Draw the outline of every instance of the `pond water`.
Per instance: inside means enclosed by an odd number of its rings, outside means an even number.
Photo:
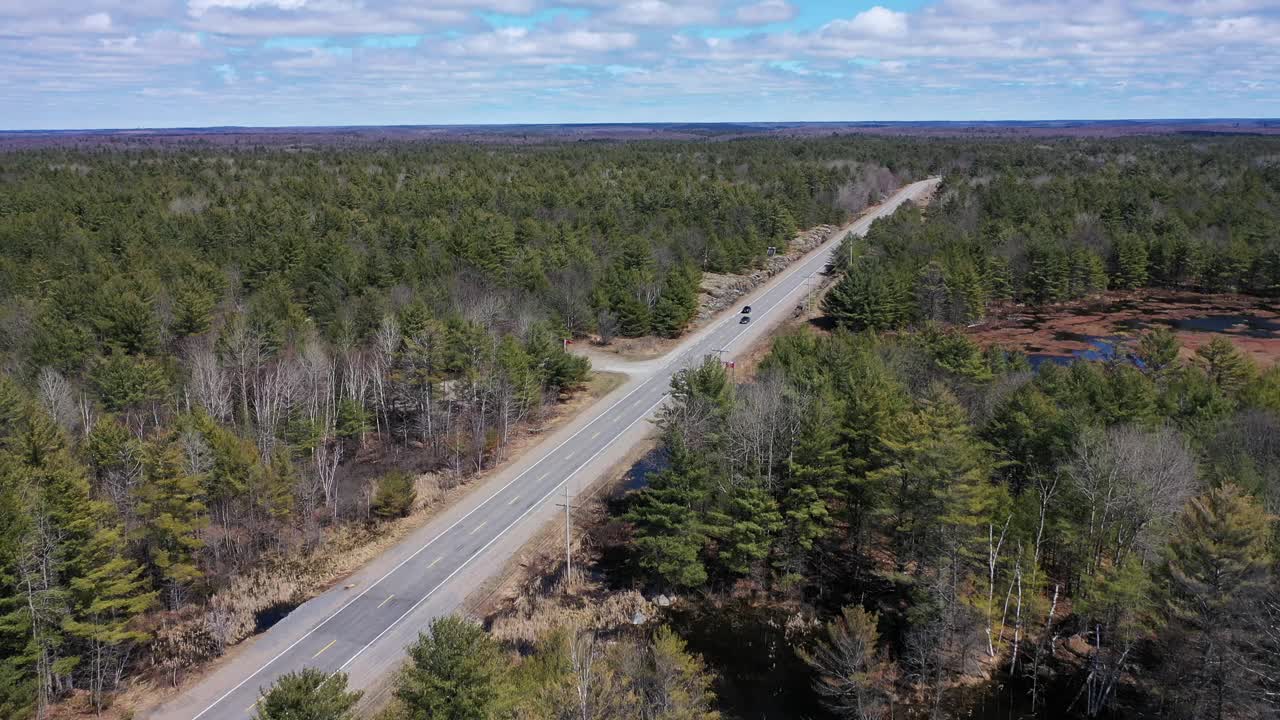
[[[1212,314],[1197,317],[1158,321],[1177,330],[1242,335],[1257,338],[1271,339],[1280,338],[1280,320],[1249,315]]]
[[[740,600],[719,608],[700,606],[685,607],[672,613],[671,625],[688,643],[689,649],[699,654],[717,674],[716,690],[718,702],[726,717],[747,720],[789,720],[797,718],[815,720],[831,718],[811,691],[812,675],[810,669],[795,653],[792,642],[786,636],[786,615],[776,610],[759,608]]]
[[[1098,336],[1062,331],[1054,333],[1054,340],[1076,342],[1088,344],[1089,348],[1073,350],[1070,355],[1036,352],[1039,348],[1028,348],[1028,361],[1034,370],[1046,362],[1062,365],[1067,365],[1076,360],[1097,361],[1112,361],[1123,357],[1123,347],[1130,338],[1118,335]],[[1141,362],[1134,358],[1130,359],[1141,367]]]

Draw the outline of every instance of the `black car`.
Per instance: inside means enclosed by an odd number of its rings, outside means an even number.
[[[744,314],[750,314],[752,309],[750,305],[749,305],[742,307],[741,313]]]
[[[750,321],[750,317],[746,316],[744,316],[740,318],[739,324],[748,324]]]

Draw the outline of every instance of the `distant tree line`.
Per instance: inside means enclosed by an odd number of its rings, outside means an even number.
[[[912,205],[874,224],[865,239],[850,238],[837,256],[836,270],[845,273],[825,302],[829,315],[848,328],[887,329],[928,321],[966,323],[983,319],[994,305],[1011,302],[1042,305],[1085,298],[1108,289],[1173,288],[1211,292],[1239,292],[1275,297],[1280,291],[1280,168],[1267,141],[1229,143],[1117,142],[1085,152],[1066,143],[1038,146],[1019,144],[1016,161],[997,169],[948,175],[926,213]]]

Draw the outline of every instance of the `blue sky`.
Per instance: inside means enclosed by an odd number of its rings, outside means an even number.
[[[278,125],[835,120],[927,120],[1280,116],[1280,0],[565,0],[0,0],[0,129]]]

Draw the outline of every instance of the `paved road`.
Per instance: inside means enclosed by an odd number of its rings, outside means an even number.
[[[683,342],[678,349],[599,403],[594,409],[526,454],[528,459],[502,471],[458,505],[369,564],[340,585],[301,606],[274,627],[235,650],[200,683],[150,714],[154,718],[182,720],[241,720],[251,716],[261,690],[281,674],[306,667],[346,672],[353,687],[371,687],[401,662],[404,650],[433,617],[454,611],[477,585],[497,571],[541,525],[556,515],[556,504],[567,487],[582,488],[621,456],[649,430],[646,421],[664,401],[672,374],[719,350],[728,360],[790,314],[806,293],[810,277],[822,270],[842,232],[746,299],[753,307],[751,323],[741,326],[738,315],[729,311]],[[861,235],[875,218],[891,213],[902,202],[929,192],[937,180],[926,180],[904,187],[876,211],[846,228]]]

